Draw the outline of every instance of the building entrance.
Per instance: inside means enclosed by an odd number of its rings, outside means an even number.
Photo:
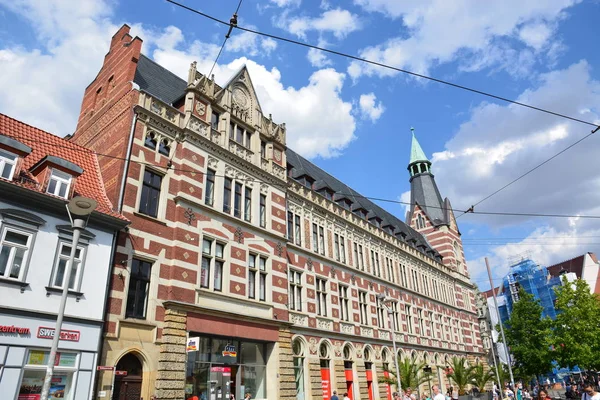
[[[118,363],[115,370],[122,371],[127,371],[127,376],[119,376],[115,378],[115,385],[114,389],[116,394],[115,399],[118,400],[141,400],[142,378],[142,365],[138,358],[134,354],[130,353],[122,358]]]

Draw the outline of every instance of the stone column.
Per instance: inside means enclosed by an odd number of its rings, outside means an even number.
[[[310,388],[307,388],[307,392],[311,399],[322,399],[323,395],[322,386],[322,382],[320,368],[320,358],[308,358],[308,366],[309,382]]]
[[[359,381],[354,383],[355,390],[358,386],[359,394],[360,392],[359,399],[369,399],[367,382],[365,365],[362,359],[356,362],[355,362],[357,374],[357,379]]]
[[[387,383],[383,382],[379,382],[379,379],[383,378],[385,376],[384,374],[383,363],[379,361],[374,363],[376,373],[374,377],[374,384],[378,385],[379,394],[379,398],[382,400],[387,400]],[[390,388],[391,392],[392,388]]]
[[[333,362],[334,370],[333,374],[335,375],[335,382],[338,393],[338,395],[342,394],[347,391],[346,383],[344,361],[339,359],[331,361]]]
[[[186,322],[187,312],[170,309],[166,309],[163,327],[162,342],[160,349],[156,382],[156,395],[159,400],[180,400],[185,398],[186,360],[186,339],[187,335]]]
[[[291,339],[292,335],[288,328],[280,328],[279,333],[278,345],[279,351],[279,399],[284,400],[294,400],[296,396],[295,378],[294,373],[293,356],[291,344]]]

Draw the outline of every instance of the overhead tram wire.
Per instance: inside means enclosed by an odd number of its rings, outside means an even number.
[[[243,0],[239,0],[237,7],[229,23],[229,29],[226,35],[218,53],[212,66],[207,77],[210,78],[215,67],[223,50],[226,43],[230,37],[233,29],[237,25],[237,21],[238,13],[242,4]]]
[[[392,70],[445,85],[475,93],[498,100],[552,115],[598,128],[600,128],[598,124],[557,112],[545,109],[480,90],[440,79],[401,68],[375,61],[319,46],[279,36],[240,26],[236,24],[234,28],[247,32],[277,40],[317,50],[384,68]],[[224,25],[231,25],[225,21],[173,0],[164,0],[170,3],[186,10]]]
[[[202,171],[196,169],[191,169],[177,168],[167,165],[164,166],[142,161],[101,153],[73,144],[71,146],[52,143],[40,140],[32,140],[28,138],[8,134],[6,136],[32,143],[37,143],[61,148],[65,148],[70,150],[118,160],[127,161],[140,165],[161,168],[168,171],[169,170],[176,172],[187,173],[198,173]],[[472,214],[486,215],[528,217],[574,218],[589,219],[600,219],[600,215],[583,215],[551,214],[526,213],[506,212],[476,211]],[[336,194],[376,201],[407,205],[416,205],[416,203],[406,202],[398,200],[386,199],[362,195],[353,193],[335,192]],[[264,180],[250,178],[246,179],[239,179],[247,182],[251,182],[264,183]],[[271,183],[271,185],[285,189],[290,185],[284,184]],[[455,209],[448,209],[454,212],[464,212],[469,210]],[[446,208],[437,206],[427,206],[431,208],[444,209]],[[215,175],[215,177],[225,178],[225,175]]]
[[[455,218],[458,218],[468,213],[474,213],[474,208],[480,204],[518,181],[533,172],[560,155],[578,144],[586,139],[591,136],[599,130],[600,130],[600,126],[595,127],[589,134],[579,139],[570,145],[534,167],[519,176],[479,201],[471,206],[470,208]]]

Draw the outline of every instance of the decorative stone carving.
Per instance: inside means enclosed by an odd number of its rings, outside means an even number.
[[[350,324],[345,323],[341,323],[340,325],[341,329],[342,332],[346,334],[353,334],[354,332],[354,326]]]
[[[309,344],[309,350],[311,354],[316,354],[317,352],[318,347],[317,344],[317,340],[313,337],[311,338],[310,338],[308,342]]]
[[[363,327],[365,326],[361,327],[361,335],[364,336],[369,337],[373,337],[373,329],[368,327]]]
[[[197,113],[201,116],[204,116],[206,112],[206,105],[200,101],[196,100],[196,109]]]
[[[304,315],[295,313],[290,313],[290,321],[294,324],[302,326],[308,326],[308,317]]]
[[[244,236],[242,228],[238,226],[234,234],[239,244],[243,243],[243,240]]]
[[[313,267],[313,262],[312,258],[309,257],[306,262],[307,267],[308,271],[312,271]]]
[[[263,194],[267,194],[268,192],[269,186],[265,184],[261,183],[260,186],[260,192]]]
[[[188,225],[191,225],[192,223],[196,218],[196,217],[192,209],[193,208],[187,208],[187,209],[184,213],[184,215],[188,221],[187,220]]]
[[[276,251],[277,251],[277,255],[280,257],[282,256],[283,248],[283,246],[281,242],[277,242]]]
[[[218,167],[218,163],[219,163],[218,159],[212,157],[208,157],[208,167],[214,170],[216,170]]]
[[[324,319],[318,318],[318,328],[323,330],[330,331],[332,330],[333,326],[333,325],[332,321]]]

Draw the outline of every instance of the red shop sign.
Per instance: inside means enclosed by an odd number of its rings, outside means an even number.
[[[66,330],[61,330],[60,335],[60,340],[70,341],[77,342],[80,340],[80,331]],[[37,338],[48,339],[53,339],[55,332],[55,328],[45,327],[38,327]]]

